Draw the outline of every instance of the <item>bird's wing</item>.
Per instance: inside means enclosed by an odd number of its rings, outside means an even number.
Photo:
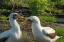
[[[6,31],[0,34],[0,38],[8,37],[9,35],[9,31],[10,30]]]
[[[49,27],[45,27],[42,32],[46,35],[50,37],[51,39],[55,38],[56,35],[55,30]]]
[[[6,31],[0,34],[0,42],[3,42],[7,40],[9,36],[9,31],[10,30]]]

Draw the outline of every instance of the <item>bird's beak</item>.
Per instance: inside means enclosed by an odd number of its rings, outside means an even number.
[[[31,24],[31,22],[27,20],[26,19],[23,23],[23,25]]]
[[[20,16],[18,13],[15,17],[16,18],[24,18],[24,16]]]

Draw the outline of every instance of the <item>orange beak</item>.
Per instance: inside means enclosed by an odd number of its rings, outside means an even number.
[[[27,20],[26,20],[21,24],[24,25],[30,24],[32,23]]]
[[[24,18],[24,16],[20,16],[18,13],[16,17],[15,15],[15,18]]]

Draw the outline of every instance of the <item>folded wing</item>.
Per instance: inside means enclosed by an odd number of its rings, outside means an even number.
[[[56,35],[55,30],[49,27],[45,27],[47,28],[44,28],[43,33],[51,38],[51,39],[55,38]]]

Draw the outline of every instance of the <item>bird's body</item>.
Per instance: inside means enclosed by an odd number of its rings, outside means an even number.
[[[39,41],[43,42],[41,41],[46,42],[54,42],[60,37],[58,36],[57,36],[53,39],[52,39],[48,36],[46,34],[45,30],[49,30],[47,32],[49,31],[49,33],[55,33],[55,32],[52,28],[48,27],[43,27],[40,25],[36,23],[32,23],[32,32],[34,36],[37,40],[41,40]]]
[[[33,23],[32,24],[31,27],[32,25],[32,32],[34,36],[38,41],[36,42],[54,42],[59,38],[61,38],[55,34],[55,30],[50,27],[43,27],[41,26],[39,18],[36,16],[30,16],[30,18],[29,16],[27,20]]]
[[[19,42],[21,37],[22,37],[22,33],[20,29],[20,27],[15,18],[14,20],[13,17],[15,15],[17,15],[17,13],[11,13],[9,17],[9,21],[12,28],[11,29],[4,32],[0,34],[0,39],[7,38],[7,39],[2,42]]]

